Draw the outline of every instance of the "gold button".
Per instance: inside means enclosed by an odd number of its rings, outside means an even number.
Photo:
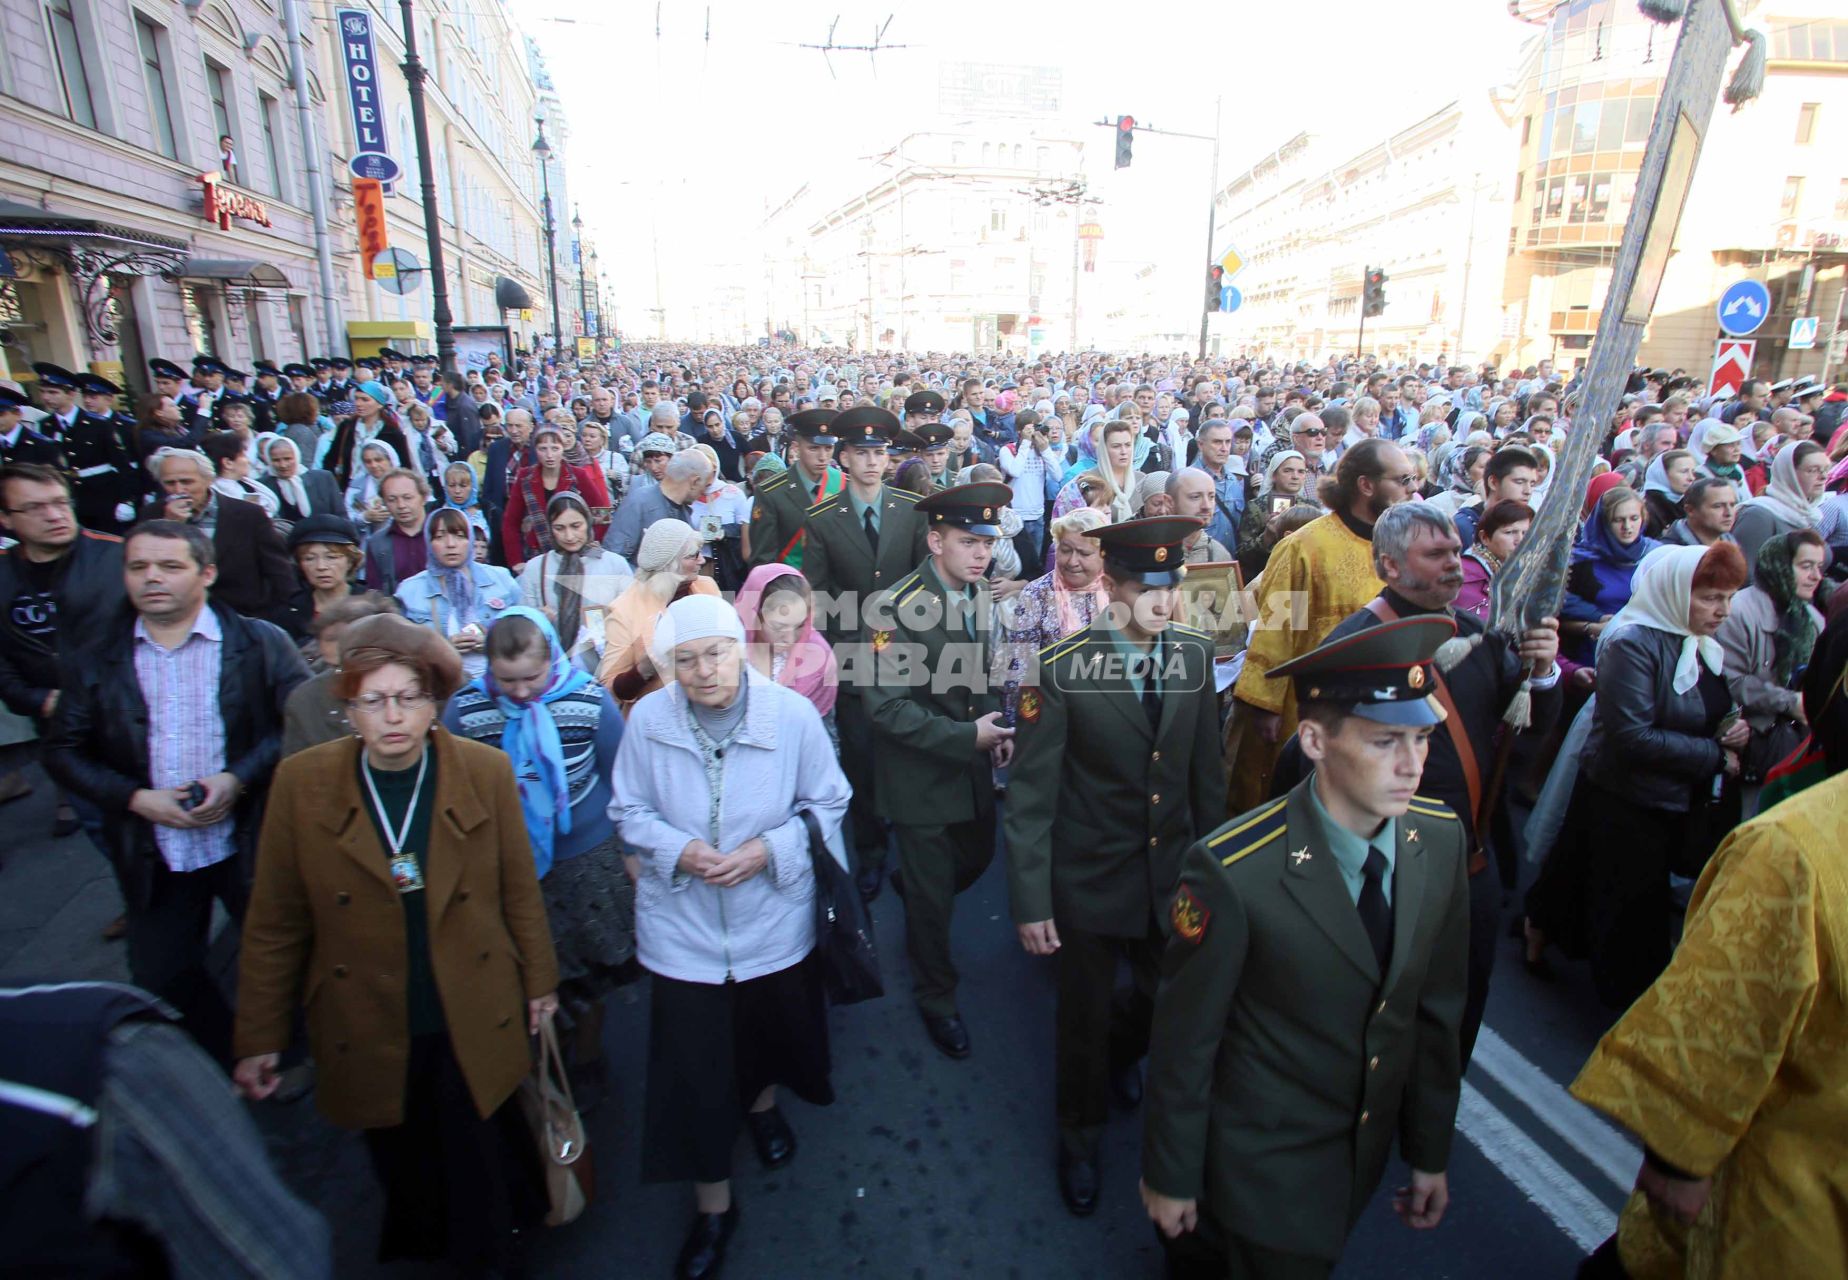
[[[1160,797],[1158,793],[1151,795],[1151,804],[1160,804]]]
[[[1376,1055],[1371,1058],[1369,1062],[1369,1071],[1377,1070],[1381,1059]]]
[[[1159,762],[1161,759],[1161,753],[1158,751],[1154,751],[1151,756],[1151,762]]]
[[[1149,847],[1153,848],[1157,847],[1158,842],[1157,838],[1151,838],[1149,841]]]
[[[1367,1123],[1370,1117],[1370,1112],[1364,1109],[1359,1116],[1359,1122],[1363,1125]]]

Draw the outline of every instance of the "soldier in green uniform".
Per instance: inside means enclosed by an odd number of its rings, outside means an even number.
[[[1139,1062],[1146,1053],[1167,913],[1186,848],[1224,816],[1225,785],[1210,636],[1171,620],[1180,610],[1186,539],[1204,526],[1196,518],[1156,517],[1107,526],[1092,533],[1103,546],[1103,583],[1111,601],[1089,628],[1055,642],[1040,652],[1037,676],[1020,693],[1005,820],[1013,917],[1027,952],[1056,959],[1055,1085],[1060,1189],[1069,1210],[1081,1216],[1095,1211],[1098,1194],[1097,1153],[1113,1084],[1124,1102],[1140,1096]],[[1127,963],[1134,984],[1128,1001],[1115,1001],[1118,961]]]
[[[954,436],[954,430],[946,424],[935,422],[924,425],[914,430],[923,444],[919,454],[925,462],[928,474],[934,488],[940,491],[950,486],[953,482],[950,465],[949,446]]]
[[[820,499],[839,493],[843,478],[830,460],[837,440],[830,426],[839,413],[831,409],[808,409],[792,415],[786,423],[792,442],[793,466],[757,485],[750,526],[750,566],[780,562],[803,569],[807,510]]]
[[[886,853],[885,829],[875,809],[874,742],[867,707],[852,673],[866,667],[861,621],[871,600],[921,564],[927,556],[926,519],[914,509],[920,495],[887,486],[883,480],[887,446],[900,430],[895,414],[867,404],[842,412],[829,428],[839,441],[838,454],[845,480],[842,490],[815,503],[806,511],[802,569],[814,592],[830,606],[821,616],[824,633],[848,671],[835,706],[842,762],[854,792],[850,810],[859,862],[856,878],[862,896],[870,902],[880,889]]]
[[[1401,1218],[1414,1228],[1435,1227],[1448,1204],[1446,1170],[1460,1087],[1459,1030],[1466,994],[1469,897],[1463,827],[1448,806],[1416,795],[1431,735],[1441,720],[1431,656],[1456,627],[1446,616],[1409,617],[1330,641],[1270,673],[1293,678],[1301,707],[1300,745],[1315,772],[1284,797],[1238,817],[1188,848],[1170,910],[1171,928],[1153,1022],[1143,1154],[1143,1199],[1151,1217],[1173,1244],[1177,1273],[1275,1280],[1328,1276],[1384,1171],[1395,1136],[1413,1174],[1394,1200]]]
[[[904,402],[904,429],[915,432],[927,425],[939,423],[947,404],[945,397],[939,392],[928,388],[911,393]]]
[[[895,825],[900,864],[893,883],[905,902],[907,951],[913,978],[913,993],[932,1043],[951,1058],[967,1058],[971,1042],[955,1001],[957,976],[950,952],[950,924],[955,895],[973,885],[992,861],[995,844],[994,768],[1010,762],[1014,731],[1002,723],[1000,681],[992,677],[992,599],[984,576],[1000,533],[998,521],[1011,496],[1006,484],[976,482],[921,498],[912,509],[926,517],[928,558],[870,607],[865,626],[873,656],[873,683],[864,693],[874,732],[877,811]]]

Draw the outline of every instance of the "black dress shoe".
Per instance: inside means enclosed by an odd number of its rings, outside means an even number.
[[[1139,1063],[1131,1063],[1113,1070],[1110,1076],[1110,1086],[1113,1098],[1125,1109],[1135,1109],[1143,1099],[1143,1079]]]
[[[954,1059],[965,1059],[971,1054],[971,1043],[965,1024],[958,1013],[941,1017],[924,1015],[924,1022],[931,1041],[944,1054]]]
[[[865,903],[869,904],[877,898],[883,883],[883,866],[878,864],[863,863],[855,877],[856,888]]]
[[[774,1105],[764,1111],[747,1113],[747,1122],[760,1160],[765,1170],[774,1170],[788,1164],[796,1152],[796,1136],[778,1107]]]
[[[711,1280],[719,1275],[724,1261],[726,1248],[738,1222],[739,1212],[735,1198],[730,1208],[719,1214],[698,1213],[676,1263],[675,1280]]]
[[[1096,1164],[1091,1160],[1061,1152],[1058,1169],[1061,1195],[1069,1211],[1075,1216],[1090,1216],[1097,1207],[1099,1182]]]

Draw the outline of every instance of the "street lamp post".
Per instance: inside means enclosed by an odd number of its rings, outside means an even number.
[[[580,326],[585,336],[590,336],[589,329],[585,266],[582,242],[582,229],[583,225],[580,212],[574,208],[574,216],[571,224],[574,232],[574,257],[576,258],[579,290],[579,308]]]
[[[418,160],[422,207],[432,289],[432,318],[435,330],[439,368],[447,373],[455,370],[455,348],[452,311],[449,301],[438,205],[425,106],[424,87],[427,71],[418,57],[411,0],[400,0],[405,58],[402,69],[406,79]]]
[[[531,148],[539,162],[542,179],[544,230],[547,246],[548,283],[553,327],[552,346],[554,358],[560,354],[561,336],[555,253],[556,228],[549,188],[549,160],[553,151],[544,134],[544,118],[536,118],[538,136]]]
[[[601,276],[599,268],[599,257],[597,251],[593,248],[590,255],[590,276],[599,281],[598,306],[595,310],[594,336],[598,342],[600,350],[603,336],[603,313],[604,305],[601,286]]]

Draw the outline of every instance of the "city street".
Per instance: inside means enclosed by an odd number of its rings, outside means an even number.
[[[840,1273],[878,1277],[1159,1277],[1160,1255],[1136,1195],[1138,1118],[1118,1113],[1106,1142],[1104,1205],[1092,1220],[1070,1218],[1060,1202],[1053,1167],[1051,967],[1022,953],[1007,917],[1005,872],[998,863],[957,905],[956,945],[974,1057],[954,1063],[931,1048],[911,1007],[902,968],[900,904],[888,890],[875,905],[889,991],[883,1000],[833,1013],[836,1104],[825,1110],[784,1103],[802,1146],[792,1166],[766,1176],[741,1138],[736,1186],[743,1215],[726,1274],[770,1280]],[[1389,1206],[1396,1170],[1366,1211],[1337,1274],[1343,1277],[1496,1277],[1501,1280],[1570,1276],[1578,1257],[1610,1232],[1639,1157],[1634,1146],[1562,1091],[1600,1032],[1596,1001],[1577,966],[1564,965],[1557,986],[1538,984],[1520,969],[1518,943],[1504,938],[1488,1019],[1465,1087],[1451,1169],[1452,1208],[1439,1230],[1417,1234],[1400,1225]],[[606,1028],[616,1092],[589,1120],[598,1181],[596,1202],[577,1224],[544,1233],[531,1254],[534,1276],[668,1276],[692,1207],[689,1189],[639,1184],[639,1117],[647,1023],[643,987],[614,995]],[[49,789],[34,769],[38,793],[6,810],[12,838],[0,874],[0,977],[125,978],[123,947],[98,939],[119,903],[105,863],[81,837],[51,842]],[[361,1142],[320,1122],[308,1100],[254,1109],[284,1176],[334,1223],[337,1275],[348,1278],[419,1273],[372,1262],[380,1206]]]

